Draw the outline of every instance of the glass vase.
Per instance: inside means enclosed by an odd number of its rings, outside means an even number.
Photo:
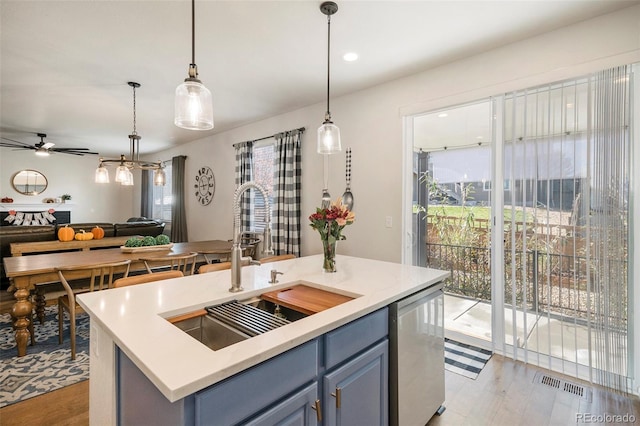
[[[336,244],[337,242],[335,238],[322,239],[323,247],[323,252],[324,256],[323,263],[323,268],[325,272],[336,272],[335,256],[336,254]]]

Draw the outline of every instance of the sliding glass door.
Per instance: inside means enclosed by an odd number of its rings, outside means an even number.
[[[449,270],[452,276],[445,281],[446,304],[445,321],[448,336],[483,346],[490,346],[492,309],[490,256],[491,214],[491,116],[492,102],[488,100],[413,117],[412,121],[413,147],[413,183],[412,230],[413,238],[412,263],[416,265]]]
[[[509,93],[488,100],[412,117],[409,134],[413,142],[412,264],[450,270],[451,278],[446,282],[445,325],[447,334],[464,333],[474,339],[485,339],[498,353],[623,391],[631,389],[633,327],[629,320],[634,305],[630,237],[633,230],[632,200],[632,133],[639,125],[637,115],[632,112],[634,92],[632,66],[623,66],[580,78]]]

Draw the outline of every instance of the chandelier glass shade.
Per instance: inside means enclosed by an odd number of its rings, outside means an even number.
[[[195,62],[195,0],[192,0],[192,59],[189,66],[188,75],[184,82],[177,87],[175,94],[175,107],[174,124],[179,127],[190,130],[209,130],[214,127],[212,97],[211,93],[202,83],[198,78],[197,66]]]
[[[110,180],[108,170],[103,163],[100,163],[98,168],[96,169],[95,174],[95,182],[98,183],[109,183]]]
[[[141,138],[136,131],[136,99],[135,92],[136,88],[140,87],[140,84],[135,82],[127,82],[133,89],[133,132],[129,135],[130,143],[130,157],[128,158],[122,154],[119,159],[108,159],[100,158],[98,167],[95,172],[95,183],[109,183],[110,181],[108,168],[106,166],[110,164],[118,164],[114,181],[124,186],[130,186],[134,185],[134,179],[132,170],[136,169],[145,170],[154,170],[154,178],[153,180],[155,185],[164,185],[166,180],[162,162],[150,162],[139,159],[139,143]]]
[[[317,137],[317,152],[320,154],[333,154],[341,151],[340,129],[331,121],[330,104],[330,30],[331,16],[337,12],[338,8],[337,4],[331,1],[327,1],[320,4],[320,9],[323,14],[327,16],[328,31],[327,32],[327,107],[323,124],[318,128]]]
[[[159,186],[164,186],[166,183],[166,175],[162,167],[154,173],[154,185]]]
[[[129,179],[130,181],[129,174],[132,174],[129,169],[125,164],[124,161],[116,169],[115,182],[123,184],[125,184]]]

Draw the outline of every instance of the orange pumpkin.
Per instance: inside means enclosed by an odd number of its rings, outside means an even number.
[[[75,234],[75,239],[81,241],[85,241],[90,240],[94,238],[93,234],[90,232],[85,232],[84,230],[80,230],[79,232]]]
[[[66,227],[59,228],[58,233],[58,238],[59,240],[64,242],[71,241],[74,239],[75,232],[73,228],[72,228],[67,225],[64,226]]]
[[[91,231],[92,234],[94,239],[100,239],[104,238],[105,233],[103,228],[99,227],[100,226],[95,226]]]

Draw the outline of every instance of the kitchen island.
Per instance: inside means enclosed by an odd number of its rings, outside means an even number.
[[[196,405],[193,395],[206,396],[219,385],[230,383],[243,372],[279,361],[291,367],[286,377],[297,375],[295,355],[306,357],[310,354],[318,354],[325,342],[319,338],[358,320],[367,328],[370,321],[363,317],[370,315],[374,323],[386,313],[386,306],[440,282],[448,276],[449,272],[345,256],[337,256],[337,273],[323,273],[322,257],[317,255],[257,266],[242,267],[242,293],[230,293],[230,271],[221,271],[78,296],[78,302],[91,316],[90,373],[90,424],[118,424],[119,399],[125,392],[135,395],[135,390],[123,388],[123,367],[127,372],[124,379],[131,379],[147,393],[148,386],[135,380],[136,371],[157,390],[158,396],[166,402],[167,409],[175,411],[190,423],[206,423],[214,420],[194,419],[189,412]],[[232,300],[246,300],[265,292],[287,287],[301,282],[310,286],[353,297],[350,301],[265,333],[214,351],[170,323],[166,319]],[[249,406],[259,387],[257,380],[255,389],[249,386],[240,394],[230,396]],[[282,272],[276,284],[269,284],[272,268]],[[280,380],[266,385],[277,389]],[[144,411],[143,401],[137,401],[138,407]],[[283,366],[274,365],[269,371],[275,371]],[[314,368],[313,374],[320,374],[322,369]],[[294,356],[290,363],[284,356]]]

